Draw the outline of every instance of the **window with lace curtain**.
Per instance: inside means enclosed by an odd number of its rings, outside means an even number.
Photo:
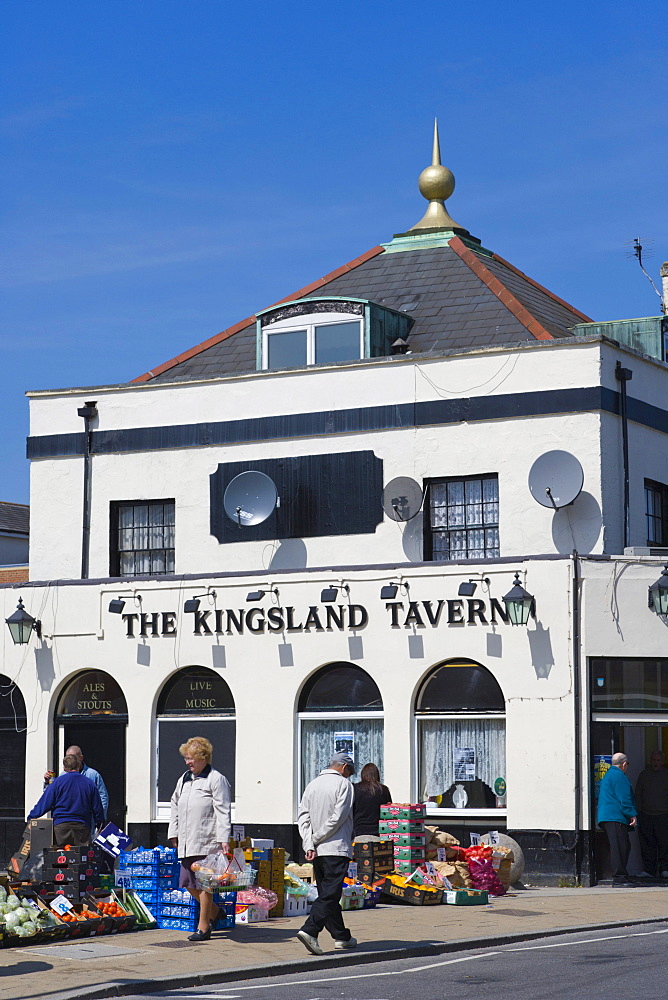
[[[446,561],[461,559],[485,559],[499,556],[499,506],[498,479],[497,475],[489,475],[447,479],[433,481],[428,484],[425,508],[425,560]]]
[[[344,662],[336,662],[324,667],[310,678],[303,687],[298,706],[300,733],[300,797],[304,788],[320,771],[328,766],[337,748],[336,741],[345,733],[344,740],[352,742],[352,754],[358,771],[351,780],[359,780],[359,772],[366,763],[375,762],[383,776],[384,747],[383,706],[379,689],[369,674],[358,666]]]
[[[113,502],[111,509],[110,576],[164,575],[174,572],[175,558],[175,501],[170,499],[138,502]]]
[[[428,803],[431,812],[440,809],[485,810],[505,808],[505,797],[499,797],[494,789],[498,778],[505,779],[505,701],[501,689],[492,674],[480,664],[462,660],[442,664],[434,669],[424,681],[416,699],[416,717],[418,744],[419,800]]]

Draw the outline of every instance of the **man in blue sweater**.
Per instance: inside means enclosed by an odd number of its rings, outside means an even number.
[[[54,824],[54,839],[57,846],[69,845],[87,845],[90,841],[91,821],[99,828],[104,822],[104,811],[98,790],[93,781],[79,772],[79,761],[75,755],[67,754],[63,759],[64,773],[57,777],[44,791],[41,797],[28,816],[28,821],[51,811]]]
[[[597,821],[607,835],[610,847],[613,881],[613,886],[627,886],[637,884],[628,877],[627,866],[630,850],[629,829],[637,826],[637,811],[632,784],[627,775],[629,764],[628,758],[622,753],[615,753],[612,757],[612,764],[599,784],[599,793],[597,813]]]

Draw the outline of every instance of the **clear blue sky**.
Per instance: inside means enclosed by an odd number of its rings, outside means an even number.
[[[413,225],[424,211],[415,180],[429,160],[433,115],[440,118],[443,161],[454,171],[458,187],[448,204],[453,216],[494,250],[597,320],[658,314],[658,300],[634,262],[625,259],[625,243],[637,236],[654,242],[648,265],[655,275],[668,253],[668,100],[665,81],[666,13],[660,2],[545,2],[408,3],[395,0],[239,4],[214,0],[5,0],[0,6],[1,174],[2,418],[0,499],[28,501],[26,390],[127,381]]]

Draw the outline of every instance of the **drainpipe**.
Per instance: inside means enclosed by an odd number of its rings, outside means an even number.
[[[617,360],[615,370],[615,375],[620,384],[623,456],[624,492],[624,517],[623,546],[625,550],[630,544],[629,470],[628,435],[627,400],[627,382],[632,379],[632,370],[622,367],[621,362]]]
[[[87,579],[89,575],[90,520],[91,467],[92,421],[98,414],[96,401],[89,401],[77,410],[79,416],[83,418],[85,423],[84,440],[83,499],[81,579]]]

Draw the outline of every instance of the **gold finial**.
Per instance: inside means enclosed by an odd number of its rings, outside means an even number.
[[[422,219],[408,231],[410,232],[422,229],[464,229],[449,215],[443,202],[452,195],[455,187],[455,177],[449,169],[441,165],[439,136],[437,119],[435,119],[433,143],[432,164],[421,172],[418,182],[420,193],[430,202]]]

